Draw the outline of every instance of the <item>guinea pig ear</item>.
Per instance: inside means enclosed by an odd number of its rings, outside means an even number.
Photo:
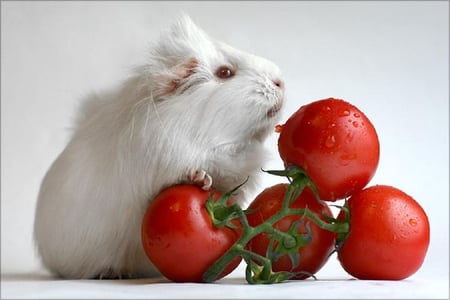
[[[181,15],[172,25],[163,32],[151,49],[147,69],[153,80],[153,95],[155,99],[162,100],[167,96],[175,92],[197,69],[199,62],[205,62],[210,55],[216,51],[214,43],[202,30],[193,23],[189,16],[185,15]]]
[[[175,93],[178,89],[191,75],[195,73],[195,70],[198,65],[198,61],[194,58],[190,58],[190,59],[182,63],[165,70],[164,72],[159,73],[154,76],[154,82],[155,84],[153,92],[153,96],[156,101],[164,100],[164,98],[170,95]]]
[[[184,61],[190,57],[201,57],[207,55],[207,53],[215,50],[215,46],[214,43],[206,33],[194,23],[188,15],[182,13],[167,30],[163,32],[156,46],[156,54],[163,60],[165,65],[169,67]]]
[[[203,43],[210,40],[206,33],[194,23],[192,19],[186,14],[181,14],[175,21],[172,25],[170,29],[172,38],[177,39],[181,41],[194,42]]]

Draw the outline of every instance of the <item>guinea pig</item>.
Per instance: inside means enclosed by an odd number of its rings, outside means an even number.
[[[243,206],[258,186],[262,166],[270,157],[264,143],[278,121],[284,98],[284,89],[279,68],[269,60],[240,51],[226,44],[211,38],[186,15],[181,15],[161,35],[150,48],[144,65],[135,69],[118,87],[89,97],[81,104],[71,136],[66,146],[49,168],[41,183],[35,214],[34,237],[37,251],[44,266],[56,276],[77,279],[110,278],[137,278],[157,276],[158,272],[145,254],[141,241],[141,223],[148,204],[163,188],[180,183],[198,184],[204,189],[228,191],[249,179],[233,196],[234,201]]]

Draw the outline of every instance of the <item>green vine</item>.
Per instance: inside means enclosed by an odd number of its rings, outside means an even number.
[[[312,238],[309,228],[309,223],[306,223],[307,233],[298,233],[298,227],[303,218],[307,218],[322,228],[337,233],[342,239],[348,232],[349,226],[347,221],[339,221],[333,218],[329,217],[324,221],[307,208],[300,209],[290,208],[290,204],[297,199],[305,187],[309,187],[314,192],[319,200],[316,188],[304,170],[295,166],[289,166],[286,170],[276,171],[265,171],[270,174],[280,176],[286,176],[290,182],[283,200],[281,209],[267,220],[257,226],[250,226],[246,217],[246,211],[236,204],[228,205],[227,201],[231,194],[241,187],[245,182],[223,195],[216,202],[210,196],[206,203],[206,207],[214,225],[219,228],[225,226],[236,229],[237,225],[232,221],[239,220],[242,232],[240,237],[225,254],[210,267],[203,276],[204,282],[212,282],[216,280],[228,264],[237,257],[241,256],[247,265],[246,270],[246,281],[251,284],[267,284],[283,282],[294,277],[297,273],[284,271],[275,273],[272,269],[272,265],[280,256],[289,255],[294,269],[299,263],[299,248],[307,245],[311,242]],[[266,255],[262,256],[249,250],[245,247],[251,239],[264,232],[269,235],[271,239]],[[284,232],[272,227],[277,222],[288,215],[299,215],[302,219],[292,224],[288,231]]]

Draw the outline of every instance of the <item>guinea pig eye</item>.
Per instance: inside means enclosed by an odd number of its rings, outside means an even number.
[[[221,79],[227,79],[233,77],[235,73],[230,67],[226,66],[222,66],[218,68],[215,73],[215,76]]]

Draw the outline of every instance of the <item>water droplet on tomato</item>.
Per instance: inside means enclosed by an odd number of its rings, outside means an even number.
[[[345,110],[339,112],[339,116],[343,117],[348,116],[350,115],[350,111],[345,109]]]
[[[415,219],[409,219],[409,224],[412,226],[416,226],[417,224],[417,220]]]
[[[332,136],[328,136],[325,142],[325,146],[328,148],[330,148],[334,147],[335,143],[336,143],[336,139],[334,135],[330,135]]]
[[[360,114],[356,112],[353,114],[355,118],[359,118],[360,116]]]
[[[352,124],[356,129],[359,125],[360,124],[356,121],[353,121]]]
[[[179,211],[181,207],[181,203],[177,201],[177,202],[174,203],[168,208],[172,211],[177,212]]]
[[[347,141],[345,142],[350,142],[348,143],[352,142],[353,138],[353,134],[352,133],[348,133],[346,136],[345,140]]]
[[[346,166],[348,165],[357,158],[357,155],[355,153],[349,154],[347,153],[340,156],[340,164],[344,166]]]
[[[330,129],[336,127],[336,124],[335,123],[331,123],[328,125],[328,129],[329,127]]]
[[[344,154],[340,156],[340,159],[343,161],[350,161],[356,159],[357,156],[356,153],[347,154],[349,153],[345,154]]]

